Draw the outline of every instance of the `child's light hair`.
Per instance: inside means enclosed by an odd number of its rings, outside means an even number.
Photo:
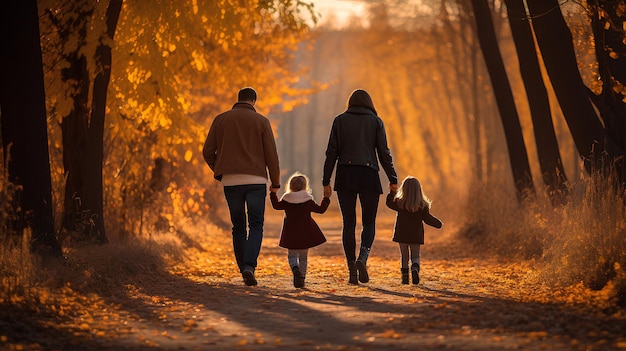
[[[396,200],[399,208],[414,212],[415,212],[423,208],[430,208],[431,200],[424,194],[420,183],[418,179],[408,175],[402,182],[396,195]]]
[[[287,182],[286,191],[287,193],[291,192],[295,192],[304,190],[308,193],[311,193],[312,191],[309,186],[309,180],[307,176],[297,171],[292,174]]]

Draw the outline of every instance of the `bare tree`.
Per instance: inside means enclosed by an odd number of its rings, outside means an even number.
[[[623,163],[623,156],[626,149],[626,90],[624,86],[626,82],[626,37],[624,30],[626,19],[624,12],[624,2],[615,0],[607,1],[596,1],[588,1],[589,7],[588,12],[591,19],[598,69],[602,84],[602,91],[598,96],[589,90],[589,95],[592,99],[605,123],[605,127],[607,134],[607,148],[612,157],[611,164],[615,166],[621,180],[622,186],[626,181],[626,168]]]
[[[511,88],[499,48],[491,16],[491,11],[487,0],[472,0],[472,4],[477,27],[477,34],[492,84],[506,139],[511,167],[517,195],[520,200],[529,193],[533,194],[535,192],[526,149],[520,123]]]
[[[519,61],[519,66],[529,104],[533,125],[533,129],[541,173],[544,183],[547,187],[547,191],[554,204],[561,203],[563,196],[567,194],[567,180],[560,155],[558,142],[552,121],[552,117],[547,89],[544,83],[532,31],[526,12],[523,0],[506,0],[506,5],[511,31],[514,41]]]
[[[20,208],[24,221],[19,222],[20,228],[14,228],[20,230],[29,225],[32,230],[32,240],[31,247],[34,251],[44,254],[61,255],[61,249],[55,234],[53,215],[51,181],[46,114],[42,59],[40,41],[37,4],[35,0],[16,2],[3,2],[0,6],[0,46],[2,50],[0,56],[0,106],[2,135],[4,158],[8,165],[8,181],[22,188]]]
[[[527,5],[542,58],[560,106],[580,156],[589,161],[594,153],[599,156],[604,150],[603,144],[604,134],[602,125],[596,114],[579,71],[574,50],[571,33],[563,17],[557,0],[527,0]],[[585,166],[590,171],[591,163],[586,161]]]

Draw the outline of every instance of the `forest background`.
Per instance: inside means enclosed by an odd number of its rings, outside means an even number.
[[[221,189],[202,159],[201,148],[213,116],[231,107],[241,86],[253,86],[259,92],[258,110],[273,121],[284,180],[296,170],[309,175],[315,196],[321,196],[321,173],[325,147],[333,117],[345,109],[346,97],[357,87],[369,91],[386,126],[390,145],[400,178],[410,174],[419,178],[444,221],[458,226],[458,240],[467,240],[468,246],[492,255],[537,261],[546,279],[556,284],[583,284],[592,289],[608,289],[616,307],[626,304],[626,235],[623,198],[624,79],[615,65],[624,67],[624,1],[578,2],[539,1],[546,11],[530,0],[522,12],[513,12],[515,1],[405,1],[387,0],[363,2],[363,13],[338,25],[330,18],[320,18],[314,3],[298,1],[259,2],[255,1],[63,1],[41,0],[11,12],[3,8],[3,44],[26,33],[15,21],[36,7],[41,59],[41,97],[45,97],[46,158],[50,176],[49,201],[38,200],[32,209],[25,206],[30,196],[23,178],[15,177],[20,162],[36,152],[31,146],[23,150],[13,128],[17,123],[44,121],[35,113],[30,119],[11,112],[11,76],[6,50],[3,54],[2,136],[5,171],[2,177],[2,302],[23,294],[42,277],[23,268],[29,251],[43,245],[47,254],[68,257],[85,245],[150,240],[163,233],[185,240],[185,224],[208,220],[221,228],[229,227]],[[509,20],[517,16],[532,26],[541,48],[541,20],[562,31],[554,17],[564,21],[571,40],[558,41],[573,51],[561,51],[561,63],[575,62],[576,72],[565,72],[582,83],[573,85],[599,98],[610,95],[618,109],[611,121],[602,112],[606,103],[588,96],[583,100],[600,112],[571,117],[572,108],[585,112],[579,99],[566,99],[556,87],[568,81],[550,73],[550,64],[540,65],[557,154],[552,168],[544,168],[544,128],[537,125],[519,51]],[[611,33],[620,40],[599,46],[600,33]],[[496,41],[486,42],[485,24],[490,27]],[[506,74],[494,74],[498,56]],[[549,51],[534,52],[534,56],[549,61]],[[50,217],[39,211],[48,205]],[[506,78],[508,90],[497,79]],[[497,44],[496,54],[487,46]]]

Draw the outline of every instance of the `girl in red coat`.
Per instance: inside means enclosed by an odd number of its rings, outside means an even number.
[[[386,204],[390,209],[397,211],[397,215],[394,230],[393,241],[399,243],[401,255],[401,262],[402,284],[409,284],[409,257],[411,262],[411,275],[413,284],[419,284],[420,260],[420,249],[422,244],[424,244],[424,229],[423,222],[436,228],[442,228],[442,222],[430,213],[431,200],[423,193],[419,180],[411,176],[407,176],[403,181],[397,192],[392,191],[387,195]]]
[[[324,197],[320,205],[316,204],[311,193],[308,178],[297,171],[290,178],[284,194],[279,201],[276,193],[277,189],[271,189],[270,196],[273,209],[285,211],[284,220],[279,245],[288,249],[288,261],[293,273],[294,287],[303,289],[307,270],[308,249],[324,243],[326,239],[318,225],[311,216],[312,212],[323,214],[327,209],[330,202],[329,197]]]

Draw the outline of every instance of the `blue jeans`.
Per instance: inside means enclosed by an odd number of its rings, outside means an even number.
[[[376,192],[360,192],[360,193],[344,191],[337,191],[338,202],[341,210],[343,220],[342,241],[345,255],[348,262],[354,262],[356,259],[356,206],[357,194],[359,198],[362,212],[362,228],[360,246],[364,247],[371,248],[375,237],[375,224],[380,194]]]
[[[253,184],[249,185],[225,186],[224,193],[229,208],[232,225],[233,248],[237,264],[241,273],[245,270],[255,271],[257,264],[257,259],[259,255],[262,243],[266,194],[268,189],[265,184]]]

